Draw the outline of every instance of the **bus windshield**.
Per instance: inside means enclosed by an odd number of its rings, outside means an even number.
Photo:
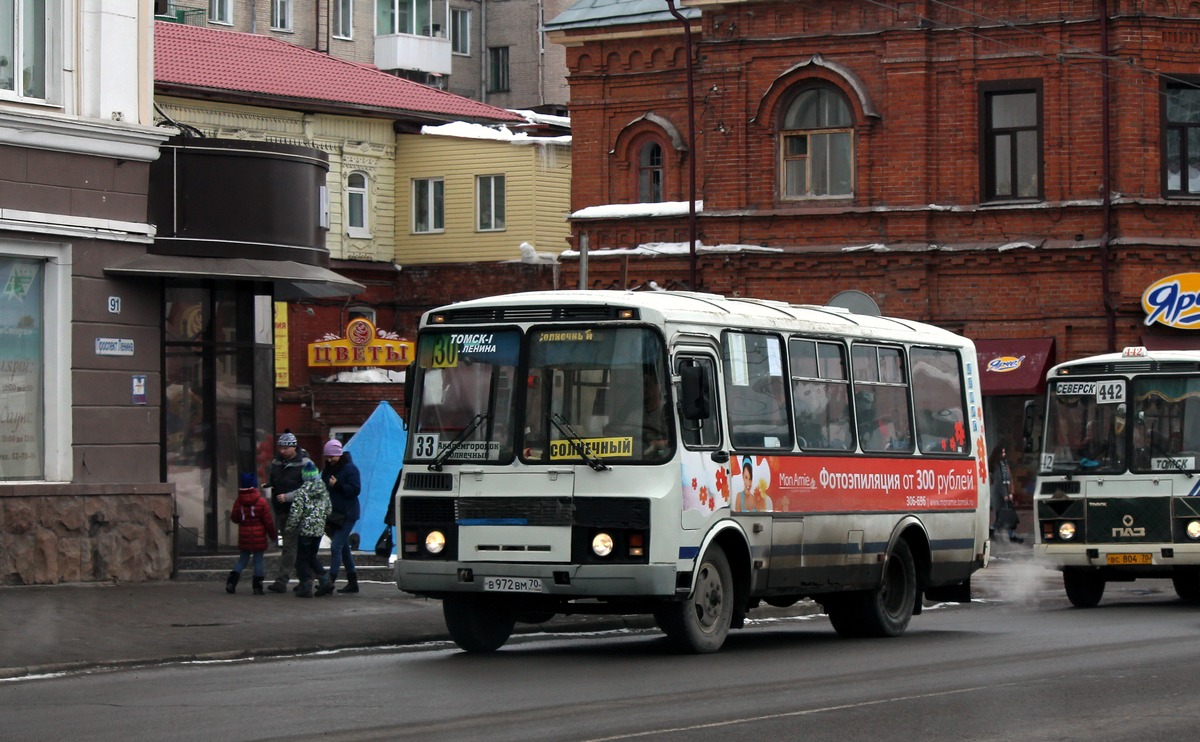
[[[437,331],[421,334],[417,355],[421,374],[410,427],[410,456],[412,460],[444,463],[487,462],[500,463],[511,461],[513,456],[516,374],[521,336],[516,330],[492,332]]]
[[[1044,473],[1106,473],[1163,471],[1195,471],[1200,457],[1200,378],[1147,376],[1124,379],[1077,379],[1055,381],[1051,386],[1047,411],[1046,440],[1041,468]]]
[[[664,346],[659,334],[647,328],[626,327],[586,329],[536,329],[530,332],[522,458],[529,462],[587,462],[615,460],[625,463],[666,461],[674,452],[666,397],[668,384]]]

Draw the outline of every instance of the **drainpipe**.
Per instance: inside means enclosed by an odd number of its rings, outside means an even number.
[[[695,138],[693,53],[690,23],[675,6],[675,0],[667,0],[668,9],[672,16],[682,24],[684,35],[686,68],[688,139],[688,177],[689,181],[688,202],[689,277],[689,289],[697,291],[696,218],[696,159]]]
[[[488,102],[487,91],[488,63],[487,34],[487,6],[488,0],[480,0],[481,15],[480,30],[480,62],[481,68],[480,73],[480,102]]]
[[[1102,131],[1102,222],[1103,232],[1101,237],[1100,252],[1102,296],[1106,319],[1107,347],[1110,352],[1116,351],[1116,306],[1111,296],[1110,257],[1110,244],[1112,228],[1111,167],[1110,112],[1111,105],[1108,78],[1109,74],[1109,58],[1108,7],[1107,0],[1099,0],[1100,24],[1100,31]]]

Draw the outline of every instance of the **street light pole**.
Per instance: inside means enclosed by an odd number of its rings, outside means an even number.
[[[684,33],[687,107],[688,167],[688,230],[689,252],[689,288],[697,291],[696,216],[696,161],[695,138],[693,50],[690,23],[675,6],[675,0],[666,0],[670,14],[682,24]]]

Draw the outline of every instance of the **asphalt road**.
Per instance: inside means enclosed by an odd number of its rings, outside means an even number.
[[[841,640],[822,615],[767,621],[732,634],[722,653],[703,656],[672,655],[656,631],[623,631],[594,636],[519,636],[494,656],[467,655],[443,643],[264,660],[173,665],[0,684],[0,739],[13,740],[84,738],[97,740],[388,739],[489,740],[728,739],[978,739],[1151,740],[1192,738],[1200,720],[1194,677],[1200,654],[1200,609],[1179,603],[1167,581],[1113,585],[1099,608],[1070,609],[1060,590],[1016,578],[1002,600],[928,610],[897,640]]]

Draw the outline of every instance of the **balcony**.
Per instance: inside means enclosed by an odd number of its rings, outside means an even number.
[[[169,3],[166,14],[154,16],[156,20],[164,21],[195,26],[202,26],[206,25],[206,18],[207,10],[202,7],[189,7],[178,5],[174,3]]]
[[[400,33],[395,34],[377,35],[374,41],[374,64],[382,70],[412,70],[449,76],[451,72],[451,41],[446,38],[440,27],[434,27],[431,35],[420,35]]]

